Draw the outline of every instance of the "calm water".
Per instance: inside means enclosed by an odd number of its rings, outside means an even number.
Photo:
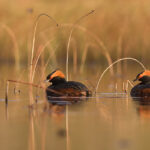
[[[5,96],[6,83],[6,79],[22,80],[27,81],[27,72],[20,74],[23,69],[17,70],[9,66],[10,70],[8,67],[1,67],[1,71],[5,73],[1,75],[0,104],[0,149],[3,150],[43,150],[91,150],[129,150],[150,150],[150,106],[132,100],[129,95],[119,94],[122,91],[118,84],[118,89],[116,92],[112,92],[109,88],[114,89],[114,84],[109,81],[107,82],[102,82],[103,88],[100,90],[111,93],[99,93],[94,97],[90,98],[84,102],[66,106],[57,106],[51,107],[45,103],[45,99],[44,92],[39,90],[33,90],[33,98],[37,97],[37,104],[34,105],[32,109],[29,106],[29,87],[24,85],[17,86],[13,83],[10,84],[8,102],[8,108],[6,109],[4,100]],[[92,85],[83,80],[83,76],[77,80],[87,83],[92,90]],[[110,75],[109,73],[106,77],[107,80]],[[135,72],[134,76],[139,72]],[[74,79],[73,76],[70,78]],[[15,86],[16,88],[14,93]]]

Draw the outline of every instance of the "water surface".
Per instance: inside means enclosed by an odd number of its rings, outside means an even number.
[[[82,102],[71,105],[63,106],[54,106],[52,107],[46,104],[44,92],[33,88],[33,99],[37,98],[37,104],[33,104],[32,109],[29,105],[29,87],[24,85],[16,85],[12,82],[9,87],[8,106],[6,110],[5,103],[5,99],[6,79],[19,79],[27,81],[27,71],[21,75],[22,67],[19,71],[14,69],[13,67],[6,71],[7,66],[1,69],[5,73],[1,74],[0,105],[0,150],[13,150],[11,149],[19,150],[50,150],[48,149],[57,150],[92,150],[90,149],[97,150],[101,149],[104,150],[150,150],[150,145],[149,141],[150,137],[150,106],[131,99],[129,94],[125,94],[121,88],[121,84],[118,84],[118,89],[115,89],[115,83],[110,82],[110,80],[105,82],[102,81],[103,88],[99,89],[98,94]],[[92,88],[93,88],[89,81],[87,83],[83,76],[77,79],[82,81]],[[118,82],[122,82],[124,80],[119,78]],[[109,73],[106,77],[107,80],[110,75]],[[77,78],[72,76],[72,80]],[[39,80],[35,80],[36,83]],[[90,79],[94,77],[89,77]]]

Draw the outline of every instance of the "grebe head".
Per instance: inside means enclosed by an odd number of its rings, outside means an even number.
[[[63,82],[67,80],[65,80],[65,75],[58,69],[56,69],[56,70],[49,74],[46,79],[47,82],[51,82],[56,84],[57,83]]]
[[[150,70],[146,70],[140,73],[135,77],[137,78],[132,81],[137,81],[138,80],[142,82],[143,83],[150,83]]]

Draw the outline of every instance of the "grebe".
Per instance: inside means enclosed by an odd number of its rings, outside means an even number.
[[[49,101],[52,97],[87,97],[91,95],[91,92],[86,86],[79,82],[71,81],[66,81],[65,76],[59,69],[58,69],[54,71],[47,76],[47,80],[45,81],[53,83],[51,85],[47,87],[46,92],[48,99]],[[68,98],[68,101],[73,99],[70,99]],[[78,101],[78,99],[75,100]],[[60,98],[59,100],[61,100]],[[66,98],[65,100],[67,100]]]
[[[150,97],[150,70],[146,70],[142,72],[137,75],[135,80],[132,81],[137,81],[137,80],[141,81],[141,82],[132,88],[130,94],[132,97]]]

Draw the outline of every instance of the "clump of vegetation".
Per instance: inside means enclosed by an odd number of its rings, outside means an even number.
[[[8,13],[3,13],[2,18],[0,41],[1,49],[5,52],[0,57],[0,62],[14,62],[16,67],[19,68],[23,64],[27,64],[27,72],[29,72],[29,83],[34,83],[34,77],[38,80],[38,84],[45,76],[45,72],[49,66],[48,70],[53,69],[58,67],[66,69],[66,73],[67,79],[70,78],[68,72],[69,68],[75,75],[77,71],[81,74],[87,69],[89,65],[99,67],[101,70],[108,66],[111,66],[114,60],[127,57],[127,58],[132,57],[141,61],[145,64],[149,61],[148,57],[150,44],[149,43],[149,23],[147,18],[149,18],[148,0],[143,3],[139,0],[132,2],[131,1],[125,2],[118,2],[114,4],[112,1],[106,2],[102,0],[101,2],[97,1],[92,3],[96,11],[92,16],[93,11],[89,12],[91,9],[90,1],[87,1],[83,8],[76,9],[79,4],[83,4],[83,2],[74,5],[67,3],[70,7],[73,13],[66,14],[71,11],[66,9],[61,14],[56,11],[61,6],[62,8],[62,3],[53,2],[53,6],[57,4],[57,9],[47,9],[47,5],[51,2],[39,2],[32,6],[32,2],[25,2],[21,9],[16,9],[19,5],[12,5],[13,13],[13,17],[10,18],[11,9],[7,10],[2,9],[1,11]],[[44,9],[45,14],[41,14],[37,19],[39,13],[37,9],[39,6]],[[114,75],[114,71],[112,67],[110,67],[111,75]],[[118,73],[122,69],[118,63]],[[36,76],[35,77],[35,71],[42,72]],[[96,90],[97,90],[99,82],[103,76],[101,76],[97,84]],[[89,17],[82,22],[81,20],[88,16]],[[1,6],[6,4],[4,1]],[[35,27],[34,24],[34,20],[36,20]],[[67,24],[64,22],[72,22]],[[92,84],[96,84],[96,79],[94,83]],[[122,11],[119,11],[121,7]],[[82,16],[81,14],[87,14]],[[46,17],[40,17],[42,16],[48,16]],[[40,76],[40,80],[37,76]],[[80,19],[73,19],[78,18]]]
[[[103,54],[97,51],[104,49],[103,48],[107,49],[113,60],[123,57],[132,57],[137,58],[145,63],[149,61],[148,57],[150,44],[149,43],[149,34],[150,30],[149,25],[150,12],[149,7],[149,1],[147,0],[143,2],[141,0],[131,1],[117,1],[115,4],[112,0],[107,1],[107,2],[103,0],[99,1],[97,0],[93,2],[89,0],[85,2],[78,2],[74,0],[66,3],[62,2],[54,2],[45,1],[47,2],[40,1],[35,3],[30,1],[24,2],[26,1],[19,2],[17,1],[9,4],[10,9],[5,9],[8,1],[2,1],[0,6],[1,20],[1,29],[0,42],[1,50],[5,52],[4,54],[0,56],[0,61],[10,61],[18,63],[18,61],[21,63],[25,63],[30,60],[30,56],[33,28],[34,20],[41,12],[45,12],[50,15],[58,21],[62,26],[58,29],[56,29],[55,25],[46,18],[43,17],[40,22],[37,31],[37,38],[35,42],[35,49],[37,50],[48,41],[52,41],[45,49],[56,49],[55,53],[59,61],[61,61],[57,63],[65,63],[66,57],[67,56],[63,53],[66,52],[68,35],[72,26],[64,26],[64,23],[69,23],[73,24],[75,20],[93,8],[97,11],[93,15],[88,17],[85,21],[81,22],[80,26],[87,30],[87,32],[82,31],[77,27],[74,34],[72,35],[72,39],[70,45],[70,49],[74,52],[76,48],[79,56],[77,59],[81,60],[82,56],[84,49],[92,50],[92,55],[87,56],[87,63],[95,60],[96,64],[98,61],[103,64],[107,64],[106,59],[103,59]],[[94,35],[98,40],[102,42],[104,47],[99,47],[97,42],[92,35]],[[88,32],[93,33],[89,36]]]

